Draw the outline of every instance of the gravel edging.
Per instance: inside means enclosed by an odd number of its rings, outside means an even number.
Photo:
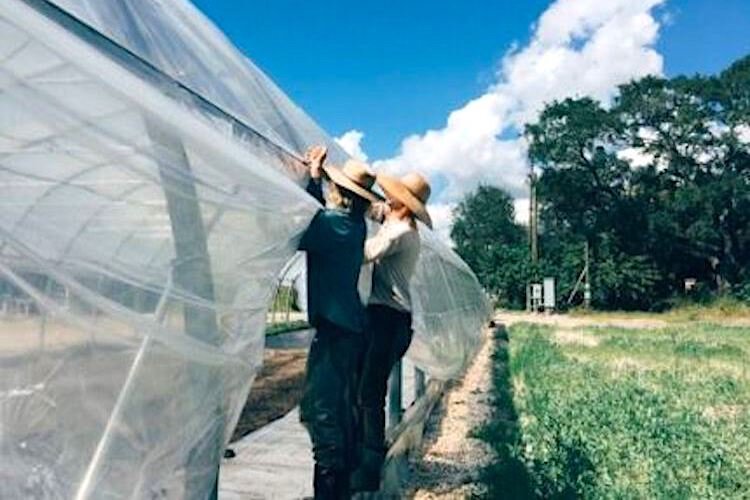
[[[491,403],[492,383],[492,356],[495,347],[491,333],[485,335],[482,346],[462,379],[452,383],[426,424],[425,439],[422,450],[411,462],[411,477],[408,489],[408,497],[420,500],[466,498],[481,493],[483,489],[479,473],[494,459],[494,453],[486,443],[470,435],[490,418],[492,407]]]

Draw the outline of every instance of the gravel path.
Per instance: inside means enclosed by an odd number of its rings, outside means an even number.
[[[484,467],[493,460],[493,452],[485,443],[470,436],[471,431],[479,428],[490,416],[492,356],[495,346],[488,334],[477,356],[463,378],[450,386],[440,405],[428,420],[425,431],[425,443],[421,452],[411,464],[412,476],[408,493],[410,497],[418,500],[470,498],[482,492],[483,486],[479,480],[479,475]],[[597,339],[583,338],[580,329],[590,326],[605,324],[627,328],[658,328],[668,325],[663,320],[646,318],[582,318],[559,315],[548,316],[522,313],[503,312],[496,314],[495,321],[508,326],[520,322],[530,322],[549,325],[557,329],[560,341],[593,342]]]
[[[492,356],[495,346],[488,334],[479,352],[463,379],[451,384],[439,406],[433,412],[426,425],[424,445],[421,451],[411,463],[412,475],[407,496],[418,500],[437,499],[462,499],[472,497],[484,489],[478,477],[482,470],[493,458],[493,451],[481,441],[468,436],[471,431],[479,428],[490,416]],[[520,321],[552,326],[556,331],[556,341],[563,343],[595,344],[599,339],[585,334],[584,329],[591,326],[612,326],[624,328],[663,328],[671,324],[659,318],[618,317],[612,316],[573,317],[565,315],[543,315],[509,312],[498,312],[495,317],[496,322],[509,326]],[[735,326],[743,326],[750,323],[748,318],[729,319],[714,322]]]
[[[482,487],[478,476],[484,466],[492,460],[493,454],[489,447],[479,440],[469,436],[470,432],[483,424],[490,416],[491,367],[494,344],[487,334],[478,354],[462,379],[454,384],[445,395],[439,407],[434,411],[427,424],[425,432],[425,442],[422,453],[412,464],[412,476],[409,492],[412,497],[419,500],[434,499],[455,499],[466,498],[480,491]]]

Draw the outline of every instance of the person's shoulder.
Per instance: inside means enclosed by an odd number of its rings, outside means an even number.
[[[318,218],[320,219],[318,223],[328,226],[340,231],[352,230],[361,226],[362,231],[366,231],[366,224],[363,217],[358,218],[343,210],[331,209],[325,209],[320,211]]]
[[[348,219],[347,213],[336,209],[326,208],[319,211],[318,218],[323,222],[328,222],[339,223],[346,222]]]
[[[416,228],[407,220],[399,220],[397,221],[391,221],[388,225],[387,229],[393,236],[398,237],[413,235],[418,238],[418,233]]]

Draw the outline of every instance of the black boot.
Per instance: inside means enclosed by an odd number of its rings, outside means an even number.
[[[381,475],[381,471],[384,459],[384,452],[364,448],[361,452],[361,459],[359,465],[353,472],[350,479],[351,490],[355,492],[375,492],[380,489]]]
[[[337,500],[351,500],[351,490],[349,482],[349,471],[344,470],[337,472],[336,485],[337,496]]]
[[[314,479],[313,483],[315,500],[337,500],[336,481],[337,478],[335,469],[325,468],[315,465],[314,472]]]
[[[330,468],[327,468],[316,465],[314,471],[314,479],[313,483],[314,489],[314,500],[349,500],[351,496],[349,488],[349,480],[347,472]]]

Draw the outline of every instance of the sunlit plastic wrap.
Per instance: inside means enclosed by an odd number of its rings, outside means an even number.
[[[181,0],[53,0],[56,4],[156,66],[161,70],[278,144],[285,146],[289,151],[303,151],[311,144],[328,143],[331,161],[340,162],[346,154],[261,71],[229,42],[224,35],[189,2]],[[249,25],[263,20],[251,19]]]
[[[413,324],[413,338],[406,356],[415,366],[425,372],[429,377],[444,380],[452,379],[462,374],[468,362],[472,360],[478,349],[491,314],[491,304],[476,277],[467,264],[432,231],[420,223],[419,230],[421,245],[415,273],[410,284]],[[285,276],[286,282],[295,286],[299,295],[304,296],[304,266],[304,262],[297,258],[294,265],[290,266]],[[359,283],[359,292],[363,302],[367,303],[371,289],[373,267],[369,264],[362,267]],[[377,232],[379,224],[370,224],[369,232],[371,236]],[[303,300],[300,305],[306,307]]]
[[[470,268],[431,231],[420,225],[421,247],[416,272],[410,287],[413,311],[413,325],[414,335],[407,357],[431,377],[447,380],[458,376],[476,353],[491,312],[490,304],[487,297]]]
[[[290,179],[303,169],[288,155],[194,96],[159,79],[158,74],[53,9],[37,10],[38,2],[0,1],[0,275],[2,288],[0,342],[0,498],[205,498],[213,486],[222,445],[230,434],[262,357],[265,314],[278,274],[318,206]]]
[[[0,499],[206,498],[214,487],[217,464],[261,362],[266,311],[285,263],[294,255],[296,242],[319,206],[300,189],[306,174],[297,157],[308,144],[328,143],[334,163],[345,155],[256,68],[246,61],[196,9],[182,0],[1,0],[0,5],[0,361]],[[424,328],[473,328],[473,324],[452,319],[479,290],[449,292],[441,287],[466,282],[463,263],[440,259],[441,249],[424,254],[441,262],[445,280],[419,282]],[[438,351],[456,347],[458,340],[439,340],[437,335],[420,344],[417,357],[426,367],[447,364]]]

